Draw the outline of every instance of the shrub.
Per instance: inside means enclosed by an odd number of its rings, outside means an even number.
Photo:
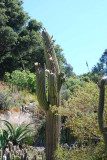
[[[7,100],[7,96],[2,93],[4,92],[0,91],[0,110],[3,110],[4,108],[4,110],[8,108],[8,106],[6,102]]]
[[[67,149],[63,147],[59,147],[57,151],[56,152],[56,159],[61,160],[106,160],[107,156],[107,152],[105,152],[104,148],[104,144],[105,143],[101,142],[96,146],[94,145],[90,145],[86,147],[87,146],[82,146],[79,148],[76,146],[70,148],[70,150]]]
[[[71,78],[67,78],[66,83],[67,89],[69,89],[72,94],[74,90],[80,88],[78,87],[82,87],[86,84],[85,83],[82,79],[81,81],[78,77],[69,77]]]
[[[10,82],[10,83],[12,86],[17,85],[18,89],[24,90],[22,89],[28,89],[30,91],[34,92],[36,90],[35,83],[36,75],[35,74],[30,72],[31,71],[24,71],[26,70],[20,71],[21,70],[17,70],[13,71],[10,75],[10,73],[6,72],[4,78],[6,82]]]
[[[0,110],[9,110],[13,107],[20,107],[25,103],[25,99],[26,99],[22,93],[17,91],[17,90],[14,92],[12,92],[7,86],[7,88],[0,90]]]
[[[75,89],[73,93],[68,100],[69,101],[65,101],[64,107],[59,107],[58,110],[59,114],[66,116],[67,116],[66,126],[70,128],[73,134],[77,137],[79,141],[82,141],[92,139],[92,140],[97,139],[101,136],[98,125],[97,118],[97,111],[99,100],[99,90],[97,85],[92,82],[87,83],[86,81],[85,84],[83,87],[79,87],[78,89]],[[105,106],[107,105],[107,101],[105,101]],[[105,120],[106,122],[106,117]],[[105,99],[107,99],[106,97]],[[107,94],[106,95],[107,97]],[[106,112],[105,113],[106,115]]]
[[[26,137],[24,140],[25,144],[29,146],[33,146],[34,145],[35,137],[34,132],[33,134],[31,133],[27,136]]]
[[[66,88],[68,87],[66,85],[62,85],[61,92],[61,96],[62,100],[65,99],[63,100],[68,100],[68,99],[70,95],[70,90]]]
[[[99,89],[97,85],[97,84],[94,83],[90,81],[91,82],[84,82],[84,86],[80,87],[79,85],[78,89],[75,89],[74,91],[70,96],[68,100],[69,101],[64,101],[64,103],[63,107],[59,107],[58,110],[58,114],[63,115],[67,117],[65,123],[66,127],[70,128],[71,132],[71,133],[75,138],[77,142],[78,142],[80,146],[75,149],[77,150],[72,150],[71,148],[71,151],[66,150],[63,148],[59,148],[59,150],[57,152],[57,159],[60,160],[66,160],[70,159],[75,160],[95,160],[106,159],[105,157],[107,156],[104,150],[104,144],[102,144],[102,136],[99,130],[98,121],[98,114],[97,114],[99,99]],[[105,100],[104,123],[107,124],[107,85],[106,87]],[[57,112],[56,111],[56,108],[53,107],[53,111]],[[81,148],[81,147],[83,143],[85,147]]]

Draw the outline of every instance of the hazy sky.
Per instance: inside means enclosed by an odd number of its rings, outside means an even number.
[[[99,60],[105,49],[107,49],[107,0],[23,0],[24,4],[23,5],[24,9],[29,15],[32,19],[36,19],[37,21],[42,22],[43,25],[49,33],[49,34],[54,36],[54,39],[56,39],[56,44],[59,44],[63,50],[63,52],[66,58],[68,63],[69,63],[73,66],[73,70],[77,75],[82,74],[88,72],[88,70],[86,66],[86,61],[88,62],[90,70]]]

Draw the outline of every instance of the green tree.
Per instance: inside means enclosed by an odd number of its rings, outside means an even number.
[[[15,57],[17,61],[18,69],[22,68],[25,69],[29,69],[29,70],[34,72],[34,63],[38,61],[40,63],[43,65],[44,61],[43,50],[42,43],[40,38],[40,34],[37,29],[38,29],[42,28],[42,27],[41,23],[37,23],[36,20],[30,20],[28,24],[29,25],[23,28],[23,29],[19,34],[18,41],[15,48],[14,47],[13,54],[16,53]],[[34,22],[34,26],[33,24]],[[38,26],[39,24],[39,28]],[[37,28],[36,27],[37,25]]]
[[[84,86],[84,80],[82,80],[79,78],[75,76],[73,77],[71,77],[66,79],[66,83],[67,89],[69,89],[72,94],[76,88],[77,90],[81,85],[81,87]]]
[[[4,73],[7,72],[11,72],[16,69],[21,70],[27,70],[27,69],[33,72],[35,71],[34,64],[35,62],[39,62],[43,67],[44,61],[45,63],[43,46],[39,31],[42,29],[42,23],[38,22],[34,19],[30,19],[30,18],[27,13],[23,11],[23,7],[22,6],[23,2],[20,0],[0,0],[0,50],[0,77],[3,77]],[[62,47],[61,49],[59,45],[56,45],[55,48],[56,53],[61,71],[65,72],[67,76],[71,75],[72,71],[72,67],[71,66],[67,64],[66,60],[62,52]]]
[[[39,56],[37,55],[42,55],[43,51],[41,42],[40,37],[40,35],[38,31],[42,28],[42,24],[38,22],[35,20],[29,20],[29,18],[26,12],[23,11],[22,3],[24,3],[22,1],[18,0],[10,0],[8,1],[4,0],[0,0],[0,25],[0,69],[0,76],[2,76],[6,71],[10,71],[10,72],[16,69],[17,68],[22,68],[26,67],[32,69],[33,63]],[[33,61],[32,63],[32,67],[31,65],[28,65],[31,60]],[[41,57],[43,56],[40,56],[42,62],[43,57],[42,59]]]
[[[10,53],[9,52],[13,47],[17,41],[18,37],[18,33],[22,28],[22,27],[26,22],[28,18],[27,13],[23,12],[23,8],[21,7],[22,3],[22,1],[16,0],[4,1],[6,0],[1,0],[0,3],[0,9],[1,7],[0,14],[0,20],[1,18],[0,26],[0,37],[3,37],[0,40],[0,55],[2,58],[6,55]]]
[[[89,81],[90,80],[96,83],[97,83],[102,79],[100,78],[104,75],[107,75],[107,50],[106,48],[105,52],[104,52],[99,60],[99,62],[92,68],[91,72],[89,72],[80,76],[80,79],[84,79],[85,81]]]
[[[92,73],[96,73],[100,75],[107,75],[107,50],[106,48],[105,52],[104,52],[99,60],[99,62],[93,67],[92,72]]]

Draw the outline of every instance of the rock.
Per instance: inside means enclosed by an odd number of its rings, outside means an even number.
[[[5,114],[6,117],[10,117],[11,116],[11,112],[9,111],[8,110]]]
[[[42,152],[46,149],[43,147],[36,147],[36,148],[38,152]]]

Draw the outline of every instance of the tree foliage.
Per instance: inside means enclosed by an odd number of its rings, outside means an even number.
[[[34,69],[34,61],[41,58],[41,62],[43,60],[42,55],[43,51],[41,42],[40,35],[38,31],[42,28],[42,24],[34,20],[29,19],[29,18],[26,12],[23,11],[22,2],[23,1],[17,0],[11,0],[9,1],[1,0],[0,5],[1,8],[0,13],[0,20],[1,18],[0,25],[0,35],[1,39],[0,40],[0,68],[3,68],[1,69],[0,70],[1,76],[7,71],[11,72],[17,68],[22,69],[20,68],[26,69],[24,68],[29,68],[30,70]],[[28,63],[32,60],[32,65]],[[40,58],[39,56],[40,54]]]
[[[86,78],[86,81],[90,81],[89,80],[94,82],[97,83],[100,81],[102,76],[107,75],[107,48],[100,58],[98,63],[92,68],[91,72],[89,72],[79,76],[81,78],[79,79],[84,79],[85,80]]]
[[[17,70],[13,71],[10,75],[10,73],[6,72],[4,77],[6,82],[8,82],[13,86],[17,86],[17,88],[21,89],[19,90],[27,89],[28,91],[35,92],[36,90],[35,82],[36,76],[35,74],[30,72],[31,71],[24,71],[26,70],[20,71],[21,70]]]
[[[0,52],[0,56],[2,57],[6,55],[8,54],[6,53],[9,53],[17,41],[18,37],[18,33],[22,28],[23,24],[24,25],[28,18],[27,14],[24,11],[23,13],[23,8],[21,7],[22,3],[22,1],[14,0],[7,1],[3,0],[1,0],[0,5],[1,10],[0,13],[0,20],[1,18],[0,27],[0,37],[3,37],[1,38],[0,47],[1,47]]]
[[[106,48],[105,52],[104,52],[99,60],[99,62],[93,67],[92,72],[92,73],[96,73],[100,75],[107,75],[107,50]]]
[[[0,38],[0,77],[2,77],[3,76],[5,72],[12,72],[13,70],[20,69],[20,70],[24,69],[24,70],[28,69],[33,72],[35,71],[34,64],[36,62],[40,62],[42,67],[45,61],[44,58],[44,53],[43,46],[40,34],[39,32],[42,28],[42,23],[34,19],[30,19],[30,18],[27,13],[23,11],[23,7],[22,6],[23,2],[20,0],[11,0],[7,1],[5,0],[1,0],[0,3]],[[72,67],[68,65],[64,56],[62,53],[62,50],[59,45],[55,46],[57,56],[58,58],[60,67],[66,70],[67,74],[71,74],[72,70]]]

